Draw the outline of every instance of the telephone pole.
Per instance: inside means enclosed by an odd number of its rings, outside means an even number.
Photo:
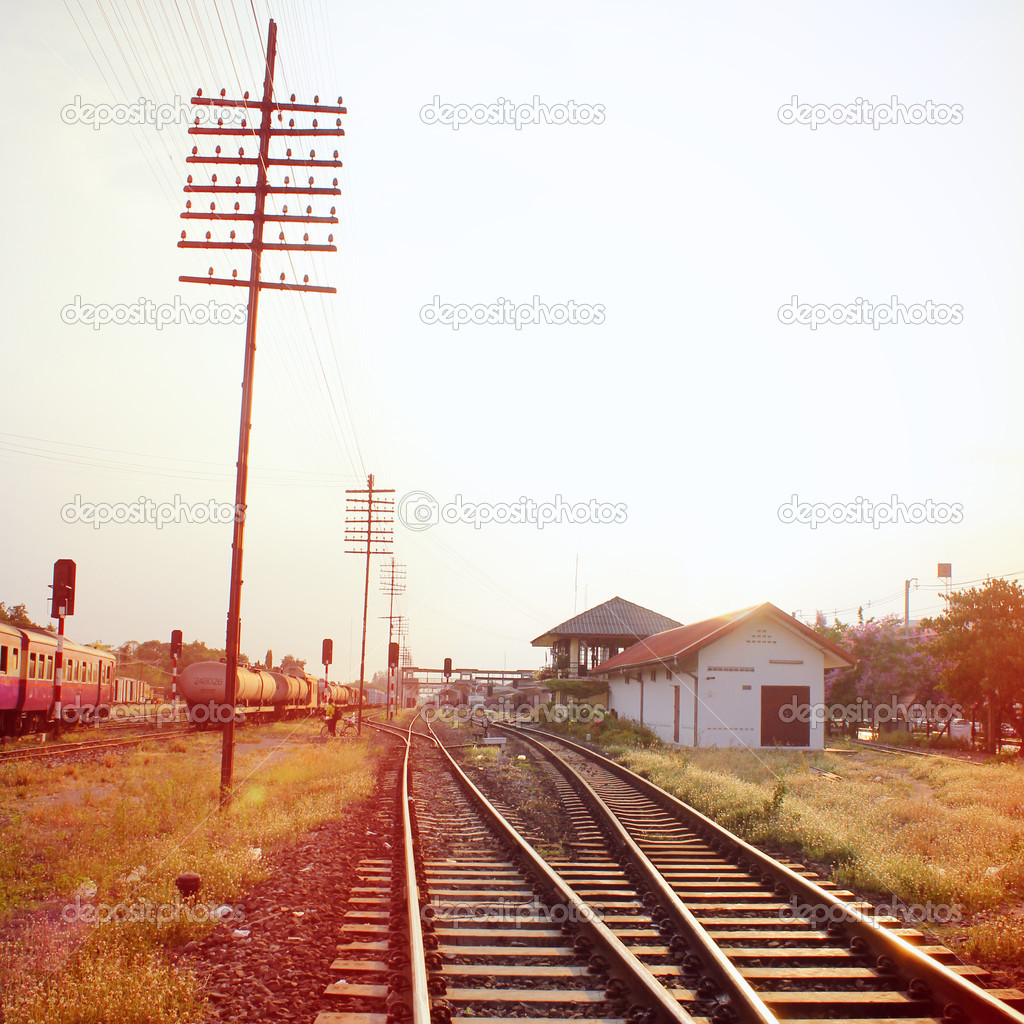
[[[280,213],[266,210],[268,196],[340,196],[337,177],[330,186],[315,187],[312,175],[305,186],[292,183],[290,172],[279,185],[269,182],[272,172],[277,179],[278,168],[336,168],[342,166],[336,149],[331,159],[317,159],[313,149],[307,158],[294,156],[290,147],[280,156],[281,146],[299,138],[344,135],[339,116],[348,112],[338,97],[338,106],[321,106],[316,96],[313,104],[296,104],[294,93],[286,104],[273,100],[277,25],[269,21],[263,97],[259,103],[252,102],[247,91],[241,99],[226,99],[224,89],[217,98],[204,97],[200,89],[192,99],[194,105],[244,109],[247,115],[240,127],[200,126],[197,120],[188,133],[198,137],[215,136],[227,147],[232,139],[257,145],[257,154],[247,157],[244,145],[233,155],[225,155],[218,143],[213,155],[200,154],[196,145],[186,163],[235,167],[256,181],[246,185],[239,173],[232,184],[218,184],[218,175],[212,172],[209,184],[195,184],[190,173],[184,192],[212,196],[208,211],[193,211],[191,198],[180,218],[186,221],[207,221],[210,229],[230,228],[229,239],[214,238],[214,230],[205,230],[205,237],[193,240],[182,230],[178,248],[226,251],[247,250],[251,253],[249,279],[239,279],[237,268],[230,278],[214,277],[214,268],[210,266],[207,277],[179,276],[180,282],[249,288],[235,495],[235,509],[227,625],[224,705],[230,709],[223,726],[220,795],[221,808],[230,804],[234,748],[234,715],[240,635],[240,610],[249,446],[251,426],[258,301],[261,289],[335,293],[334,287],[311,285],[307,274],[302,282],[286,283],[282,272],[278,281],[260,280],[263,252],[337,252],[332,233],[325,244],[310,243],[308,232],[301,243],[286,241],[284,225],[338,224],[335,206],[328,216],[314,216],[312,205],[306,205],[305,214],[288,214],[287,204]],[[311,127],[296,127],[293,116],[284,127],[284,113],[314,115]],[[281,225],[277,242],[264,241],[264,228],[269,222]],[[251,241],[237,240],[234,224],[252,224]],[[335,115],[335,126],[320,128],[318,115]],[[234,205],[232,210],[217,210],[221,196]],[[260,113],[259,127],[248,123],[249,114]],[[252,210],[241,210],[241,202],[252,196]]]
[[[389,554],[393,543],[394,499],[380,495],[394,495],[394,490],[374,488],[374,474],[368,474],[366,489],[347,489],[346,530],[345,541],[355,547],[346,549],[346,553],[363,554],[366,559],[364,590],[364,604],[357,720],[357,735],[361,735],[362,712],[365,683],[365,661],[370,561],[371,554]]]
[[[404,593],[406,588],[406,564],[396,563],[392,555],[389,564],[381,566],[381,591],[389,596],[390,600],[389,613],[389,636],[388,647],[389,655],[386,706],[386,718],[391,719],[391,707],[398,667],[392,668],[390,659],[391,645],[394,641],[395,626],[394,605],[395,596]]]

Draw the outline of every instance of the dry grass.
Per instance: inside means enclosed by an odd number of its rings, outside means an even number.
[[[174,879],[185,870],[202,875],[201,905],[233,905],[248,885],[273,871],[272,848],[335,814],[343,803],[368,793],[373,774],[365,769],[371,744],[287,744],[235,753],[235,799],[227,811],[218,812],[220,737],[212,734],[131,748],[112,763],[77,763],[72,773],[34,765],[0,767],[0,788],[23,799],[4,799],[5,842],[0,849],[0,917],[13,937],[17,920],[28,917],[33,926],[0,946],[0,1004],[7,1021],[198,1021],[195,982],[169,969],[159,949],[203,936],[211,926],[205,915],[182,914]],[[80,906],[163,907],[163,920],[82,925],[72,919]],[[295,726],[240,732],[239,739],[294,736]],[[314,736],[321,723],[302,723],[299,736]],[[60,979],[47,965],[55,957]]]

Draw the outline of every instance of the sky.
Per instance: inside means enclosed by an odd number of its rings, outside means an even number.
[[[345,103],[335,254],[265,259],[264,279],[305,274],[337,295],[260,294],[242,604],[242,650],[258,660],[268,648],[318,662],[322,637],[335,639],[334,676],[358,676],[365,561],[345,549],[346,488],[364,487],[368,473],[395,497],[394,559],[408,568],[399,604],[413,665],[528,669],[544,662],[529,640],[575,613],[617,595],[687,623],[767,600],[804,619],[902,614],[907,578],[913,619],[942,610],[938,562],[952,563],[952,586],[1022,572],[1022,255],[1022,7],[1008,2],[950,3],[526,3],[515,5],[135,0],[4,1],[0,64],[9,111],[0,180],[7,202],[0,295],[4,308],[0,599],[46,622],[53,561],[76,560],[79,598],[66,632],[80,642],[167,639],[171,630],[223,647],[228,598],[231,524],[187,521],[179,506],[233,503],[245,325],[187,323],[180,308],[244,302],[245,290],[179,283],[178,276],[249,269],[244,256],[178,248],[185,183],[192,144],[183,117],[169,124],[98,124],[94,106],[188,103],[194,92],[260,95],[268,19],[278,22],[277,98]],[[371,564],[367,675],[385,665],[388,611],[377,556]],[[80,309],[143,303],[179,312],[169,324],[83,324]],[[173,510],[174,522],[83,523],[81,508],[147,502]]]

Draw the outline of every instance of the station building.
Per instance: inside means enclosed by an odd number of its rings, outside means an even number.
[[[768,602],[748,608],[653,634],[599,664],[590,674],[608,681],[608,704],[620,717],[632,719],[652,729],[663,741],[682,746],[719,746],[823,748],[824,671],[856,663],[848,654],[793,617]]]

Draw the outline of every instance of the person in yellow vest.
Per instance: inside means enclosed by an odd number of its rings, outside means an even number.
[[[326,722],[331,736],[336,736],[337,716],[337,708],[333,701],[329,701],[324,710]]]

